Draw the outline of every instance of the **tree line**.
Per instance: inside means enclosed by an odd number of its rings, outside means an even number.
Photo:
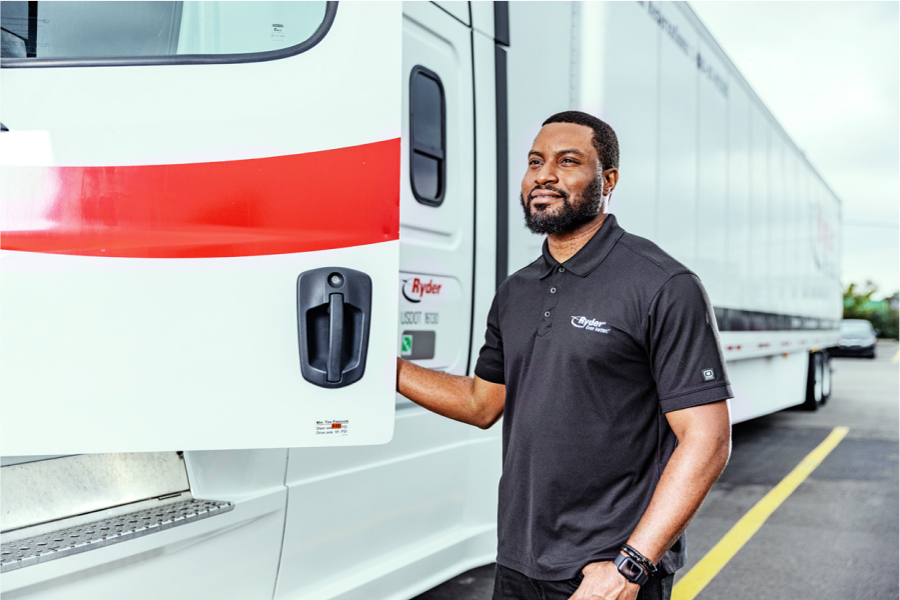
[[[878,291],[878,286],[868,279],[862,286],[851,282],[844,290],[844,302],[843,319],[864,319],[870,321],[878,333],[878,337],[883,338],[897,339],[900,332],[900,317],[898,317],[898,300],[900,300],[900,293],[896,292],[891,296],[880,300],[873,300],[872,296]]]

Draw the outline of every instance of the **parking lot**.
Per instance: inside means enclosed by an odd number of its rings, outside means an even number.
[[[816,412],[788,410],[733,426],[732,459],[688,530],[688,564],[676,576],[675,600],[842,599],[870,598],[882,600],[898,598],[900,515],[898,492],[898,400],[898,343],[879,343],[877,359],[834,358],[832,398]],[[790,476],[796,478],[795,468],[837,429],[848,428],[845,436],[825,455],[820,464],[793,489],[734,554],[715,545],[733,530],[747,527],[745,516],[757,506],[772,509],[770,492]],[[467,572],[420,596],[420,600],[485,600],[490,598],[493,564]],[[701,560],[718,568],[711,579],[699,589],[683,581]]]

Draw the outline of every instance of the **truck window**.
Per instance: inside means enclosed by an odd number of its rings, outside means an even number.
[[[418,202],[432,206],[439,206],[444,198],[446,173],[445,152],[446,127],[445,123],[446,111],[443,86],[440,77],[435,73],[421,66],[417,66],[412,69],[410,83],[410,169],[411,185],[414,195]]]
[[[151,64],[189,62],[178,58],[195,57],[217,58],[224,62],[234,62],[235,55],[255,55],[255,60],[279,57],[270,54],[297,48],[307,42],[315,42],[327,32],[326,17],[332,18],[337,4],[321,1],[303,2],[253,1],[192,1],[184,2],[154,1],[124,1],[22,2],[4,1],[0,7],[0,27],[2,31],[2,59],[26,59],[7,63],[3,66],[38,66],[42,59],[54,59],[54,65],[103,64],[104,60],[115,60],[114,64],[124,64],[121,59],[152,58]]]

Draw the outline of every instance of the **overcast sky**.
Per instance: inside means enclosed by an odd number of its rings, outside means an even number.
[[[843,202],[843,240],[842,279],[844,284],[871,279],[879,285],[878,297],[889,295],[900,288],[900,96],[900,2],[700,2],[689,3],[766,105]]]

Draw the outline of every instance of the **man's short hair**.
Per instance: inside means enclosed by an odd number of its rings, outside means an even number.
[[[565,111],[553,115],[543,122],[543,126],[553,123],[571,123],[589,127],[593,130],[592,143],[597,152],[602,168],[606,169],[619,167],[619,150],[617,137],[611,126],[593,115],[578,111]]]

